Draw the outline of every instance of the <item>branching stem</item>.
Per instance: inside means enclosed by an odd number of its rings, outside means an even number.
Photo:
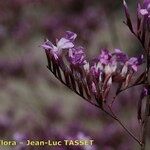
[[[83,99],[91,104],[99,109],[100,109],[106,114],[110,117],[118,122],[121,126],[134,140],[141,145],[141,144],[140,140],[133,135],[125,126],[113,112],[111,109],[111,113],[104,109],[100,108],[100,106],[98,104],[94,103],[90,100],[87,99],[83,96],[82,96],[76,91],[72,89],[70,90],[72,90],[78,95],[82,97]],[[68,86],[64,81],[59,79],[59,77],[57,77],[49,67],[48,67],[54,76],[63,84],[68,87]]]
[[[149,117],[150,105],[150,95],[148,95],[146,101],[146,106],[144,116],[142,122],[142,136],[141,143],[142,141],[141,150],[145,150],[146,141],[148,126]],[[147,56],[147,67],[146,65],[147,72],[146,76],[147,80],[146,78],[146,82],[145,86],[148,87],[149,87],[150,83],[149,82],[149,77],[148,79],[149,75],[149,64],[150,66],[149,54],[145,55]]]

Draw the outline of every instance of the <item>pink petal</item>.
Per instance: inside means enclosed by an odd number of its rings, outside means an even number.
[[[147,15],[148,13],[149,12],[145,9],[141,9],[140,11],[141,15]]]

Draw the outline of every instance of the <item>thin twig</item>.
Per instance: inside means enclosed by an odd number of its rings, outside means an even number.
[[[126,126],[125,128],[125,126],[119,118],[120,117],[116,117],[118,116],[113,112],[112,108],[108,105],[107,105],[114,118],[123,128],[133,139],[141,145],[142,144],[140,140],[134,135],[132,135],[134,134],[130,132],[127,128]]]
[[[119,91],[118,92],[113,98],[112,102],[111,103],[111,108],[114,103],[116,99],[116,97],[124,91],[125,91],[133,87],[138,86],[144,84],[142,83],[137,83],[139,84],[134,84],[130,86],[129,86],[126,88],[122,89]]]

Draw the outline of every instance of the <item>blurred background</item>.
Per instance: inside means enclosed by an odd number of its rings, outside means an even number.
[[[97,109],[86,102],[65,87],[58,81],[53,76],[46,67],[47,63],[46,57],[44,51],[38,46],[47,38],[51,41],[55,41],[55,37],[60,37],[68,30],[75,32],[78,36],[76,43],[86,48],[88,57],[92,58],[99,53],[101,48],[107,48],[111,50],[115,48],[119,48],[125,51],[131,56],[141,53],[141,48],[138,42],[123,23],[124,17],[121,1],[105,0],[106,1],[92,0],[0,0],[0,139],[23,141],[27,139],[38,139],[42,140],[47,139],[59,140],[64,139],[94,139],[94,146],[70,147],[65,146],[61,147],[26,147],[23,145],[15,147],[0,146],[0,149],[21,150],[51,149],[54,150],[104,150],[134,150],[139,149],[138,145],[124,131],[117,123]],[[127,91],[120,95],[114,107],[115,111],[131,131],[138,137],[139,126],[138,124],[136,110],[139,97],[138,87]],[[134,20],[137,18],[135,13],[137,0],[127,1]],[[149,142],[147,142],[147,148],[150,147]]]

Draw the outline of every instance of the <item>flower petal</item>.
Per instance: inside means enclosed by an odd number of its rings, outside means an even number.
[[[78,35],[70,31],[66,31],[66,33],[65,38],[71,41],[74,41],[76,38],[77,36]]]
[[[147,9],[140,9],[140,14],[143,15],[143,16],[148,14],[148,13]]]
[[[59,50],[63,49],[67,49],[75,47],[73,46],[75,45],[71,42],[69,42],[71,41],[65,38],[62,38],[58,41],[57,46]]]
[[[45,43],[40,46],[46,50],[51,50],[55,47],[48,39],[44,42]]]

